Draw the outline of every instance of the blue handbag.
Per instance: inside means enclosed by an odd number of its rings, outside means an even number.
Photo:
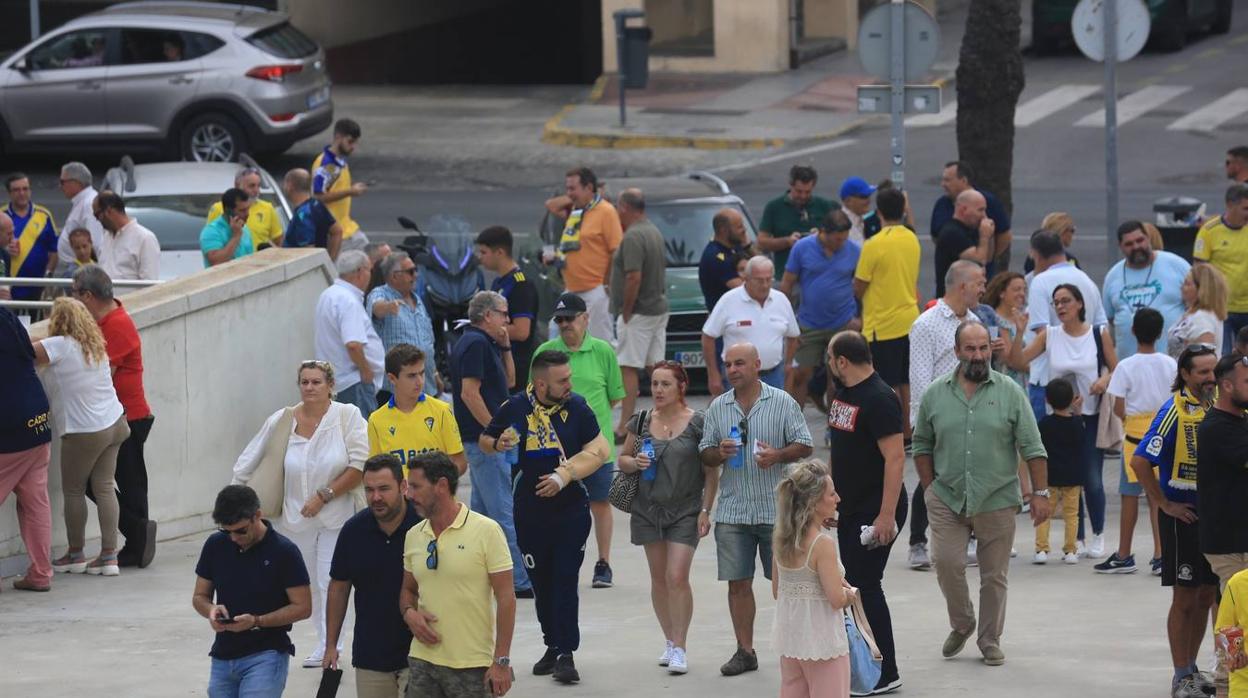
[[[852,693],[866,694],[875,689],[881,677],[882,669],[882,656],[877,646],[860,599],[855,595],[854,602],[845,608],[845,621],[849,647],[851,686]]]

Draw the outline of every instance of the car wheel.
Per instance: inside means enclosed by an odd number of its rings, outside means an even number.
[[[1188,27],[1186,3],[1181,0],[1170,0],[1163,6],[1159,18],[1151,24],[1153,29],[1152,37],[1158,49],[1165,52],[1176,52],[1181,50],[1185,47]]]
[[[1232,12],[1233,0],[1218,0],[1214,19],[1210,27],[1210,31],[1215,34],[1224,34],[1230,32],[1232,21]]]
[[[181,154],[184,160],[200,162],[233,162],[246,148],[246,138],[244,132],[233,119],[222,114],[210,113],[193,118],[183,127],[180,138]]]

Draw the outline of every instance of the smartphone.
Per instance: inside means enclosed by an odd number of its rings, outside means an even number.
[[[223,618],[218,616],[217,622],[221,624],[231,624],[237,622],[237,619],[231,616],[227,616]]]

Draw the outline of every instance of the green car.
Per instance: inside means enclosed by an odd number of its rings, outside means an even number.
[[[1179,51],[1185,46],[1188,34],[1203,28],[1215,34],[1226,34],[1231,28],[1233,0],[1143,0],[1149,9],[1152,21],[1149,40],[1159,49],[1165,51]],[[1078,0],[1032,0],[1032,46],[1037,52],[1045,54],[1054,52],[1063,44],[1072,40],[1071,20]]]
[[[647,218],[664,234],[667,251],[667,291],[670,313],[666,336],[666,358],[680,362],[688,368],[695,383],[705,384],[705,359],[701,347],[701,331],[708,314],[698,278],[698,266],[704,249],[713,237],[712,218],[720,209],[729,208],[739,211],[744,217],[748,240],[752,243],[756,238],[756,227],[744,202],[732,192],[722,179],[706,172],[692,172],[686,175],[658,178],[607,178],[601,183],[610,198],[627,188],[638,188],[645,194]],[[520,264],[528,276],[539,279],[539,333],[544,333],[559,289],[536,261],[541,255],[528,250]],[[545,245],[556,245],[563,228],[563,219],[547,212],[539,228],[539,236]]]

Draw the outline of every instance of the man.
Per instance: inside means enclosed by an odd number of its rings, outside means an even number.
[[[386,256],[380,264],[383,283],[368,292],[365,306],[369,311],[373,326],[386,352],[403,343],[419,348],[428,359],[424,364],[424,391],[431,396],[438,394],[438,384],[435,372],[435,338],[431,319],[424,304],[415,290],[418,269],[407,253],[399,250]],[[378,404],[384,403],[395,390],[388,374],[377,397]]]
[[[507,330],[511,343],[515,365],[515,380],[511,388],[517,392],[527,389],[530,363],[537,340],[535,325],[538,308],[538,293],[535,285],[520,269],[513,257],[513,237],[511,231],[503,226],[489,226],[477,236],[475,243],[477,257],[482,267],[498,275],[490,288],[507,299],[509,314]]]
[[[1231,340],[1242,327],[1248,326],[1248,231],[1244,230],[1248,222],[1248,184],[1236,183],[1228,188],[1225,195],[1225,213],[1209,219],[1200,228],[1193,248],[1193,261],[1213,264],[1226,278],[1229,288],[1223,345],[1223,352],[1228,354]]]
[[[937,578],[946,603],[951,631],[941,650],[945,659],[957,655],[976,629],[974,608],[966,585],[967,548],[972,532],[976,536],[980,579],[980,602],[977,643],[986,665],[999,666],[1006,660],[999,644],[1005,621],[1008,569],[1015,532],[1015,516],[1020,507],[1018,456],[1027,461],[1032,484],[1031,516],[1034,523],[1045,521],[1049,514],[1046,454],[1026,396],[1012,379],[989,368],[992,352],[988,329],[973,318],[959,325],[955,333],[958,368],[938,378],[923,396],[915,425],[913,452],[930,519]]]
[[[773,272],[771,260],[760,255],[751,258],[746,267],[746,279],[744,284],[725,293],[711,310],[702,330],[701,340],[704,356],[713,356],[716,339],[722,339],[725,348],[740,343],[748,343],[755,347],[762,362],[761,380],[778,389],[784,389],[786,369],[792,361],[801,331],[787,296],[772,287]],[[708,388],[715,397],[726,390],[728,384],[721,376],[717,363],[707,360]],[[726,349],[721,358],[727,364]]]
[[[283,179],[283,190],[292,208],[292,215],[282,239],[284,247],[318,247],[326,249],[331,261],[336,259],[341,248],[343,232],[342,226],[324,204],[311,196],[311,175],[305,168],[295,168],[288,171]]]
[[[765,206],[758,233],[758,246],[761,251],[772,254],[777,281],[786,268],[791,248],[805,235],[814,233],[818,224],[837,205],[826,199],[813,194],[817,181],[817,173],[813,167],[795,164],[789,171],[789,188],[785,194],[770,201]],[[708,309],[712,307],[708,302]]]
[[[234,187],[246,192],[251,203],[246,220],[247,227],[251,234],[254,249],[258,251],[272,247],[282,247],[283,233],[277,211],[272,204],[259,198],[262,183],[260,170],[253,167],[245,167],[237,172],[234,181]],[[209,224],[222,215],[224,210],[222,202],[218,201],[212,205],[204,223]]]
[[[929,386],[956,368],[959,360],[955,338],[957,329],[966,321],[979,321],[972,309],[976,307],[985,289],[985,277],[983,267],[974,261],[958,260],[949,267],[945,281],[946,295],[918,317],[911,328],[909,336],[910,353],[909,360],[909,409],[911,424],[917,424],[922,399]],[[926,533],[928,519],[922,483],[915,490],[910,527],[909,563],[912,569],[927,569],[931,566]]]
[[[1181,257],[1170,252],[1153,250],[1147,233],[1140,221],[1128,219],[1117,228],[1117,237],[1123,256],[1106,274],[1102,288],[1104,311],[1114,330],[1115,350],[1119,361],[1134,354],[1137,349],[1136,340],[1131,330],[1134,313],[1141,308],[1150,307],[1160,312],[1164,320],[1163,337],[1186,310],[1180,289],[1191,265]]]
[[[531,586],[516,539],[516,530],[513,517],[512,468],[502,454],[483,450],[478,444],[479,436],[506,400],[515,374],[515,369],[508,331],[508,303],[498,292],[482,291],[474,295],[469,304],[468,313],[470,324],[453,347],[449,362],[454,414],[469,467],[472,509],[494,520],[502,527],[511,550],[514,582],[519,597],[532,598]]]
[[[510,396],[478,439],[481,449],[496,452],[518,448],[513,486],[518,540],[532,579],[536,611],[547,651],[532,669],[534,675],[549,675],[562,684],[581,680],[572,658],[580,643],[578,581],[590,525],[586,488],[578,485],[597,471],[610,456],[610,446],[586,400],[573,392],[570,358],[564,352],[539,348],[532,363],[530,392]]]
[[[94,197],[91,204],[93,217],[101,224],[105,231],[98,248],[99,265],[112,279],[129,280],[160,280],[160,244],[155,234],[126,213],[124,200],[114,192],[106,190]]]
[[[333,552],[327,601],[327,644],[322,667],[337,669],[340,657],[336,646],[342,632],[352,588],[356,591],[354,603],[355,617],[351,663],[355,670],[356,694],[361,698],[403,698],[408,682],[407,657],[413,635],[401,616],[395,613],[394,604],[400,593],[404,578],[402,550],[409,531],[422,520],[414,504],[407,499],[407,485],[400,462],[393,454],[371,456],[363,466],[363,489],[369,508],[358,512],[343,525]]]
[[[0,210],[0,276],[10,276],[12,269],[12,256],[18,252],[18,244],[13,235],[14,228],[12,219],[4,212]],[[11,289],[7,286],[0,286],[0,300],[11,300]]]
[[[535,352],[555,351],[568,355],[572,374],[572,389],[583,398],[595,417],[602,434],[612,434],[612,411],[626,395],[617,357],[610,344],[588,333],[589,319],[584,301],[576,294],[564,293],[556,302],[552,320],[559,328],[559,335],[539,346]],[[610,588],[613,584],[613,572],[610,566],[610,546],[613,528],[613,514],[608,498],[616,457],[616,445],[609,442],[604,465],[586,476],[582,485],[587,491],[598,553],[592,581],[593,588]]]
[[[1030,255],[1035,263],[1036,274],[1028,285],[1028,298],[1029,332],[1034,333],[1038,328],[1061,324],[1052,303],[1053,292],[1060,284],[1072,284],[1079,288],[1084,300],[1086,317],[1096,328],[1108,322],[1099,289],[1088,275],[1067,260],[1059,232],[1041,229],[1032,234],[1030,242]],[[1045,387],[1050,380],[1047,355],[1043,352],[1030,362],[1028,393],[1037,422],[1046,414]]]
[[[1210,411],[1218,381],[1214,375],[1218,361],[1214,348],[1195,344],[1186,348],[1178,358],[1179,369],[1172,388],[1173,394],[1162,406],[1131,458],[1131,466],[1149,499],[1159,504],[1158,524],[1162,545],[1162,586],[1172,587],[1172,600],[1167,619],[1167,632],[1174,669],[1170,694],[1175,698],[1197,698],[1215,691],[1212,681],[1195,666],[1218,589],[1218,578],[1201,550],[1200,525],[1197,520],[1200,440],[1200,425]]]
[[[840,195],[843,209],[852,224],[849,239],[860,246],[864,241],[877,233],[881,228],[880,217],[872,210],[870,197],[878,190],[860,177],[853,176],[846,179],[841,186]]]
[[[62,166],[59,181],[62,194],[70,201],[71,209],[65,220],[63,230],[69,232],[79,229],[85,229],[90,232],[91,244],[96,252],[100,251],[104,230],[101,223],[93,213],[92,203],[98,194],[92,185],[92,175],[88,167],[80,162],[73,161]],[[58,257],[58,274],[63,274],[75,264],[76,258],[67,234],[58,237],[57,253]]]
[[[315,358],[327,361],[335,368],[335,401],[357,406],[365,420],[377,407],[376,394],[380,382],[385,350],[364,306],[364,291],[371,273],[371,266],[366,255],[357,249],[341,253],[336,263],[339,278],[320,295],[316,304],[314,344]]]
[[[393,388],[393,393],[382,406],[368,417],[368,438],[370,455],[388,454],[396,458],[402,467],[402,476],[406,477],[411,461],[419,454],[429,452],[442,452],[449,456],[461,475],[468,469],[458,425],[449,404],[424,392],[425,371],[428,355],[414,345],[401,343],[390,348],[385,356],[387,380]]]
[[[950,266],[957,260],[970,260],[986,267],[992,262],[992,243],[994,232],[994,221],[985,214],[985,199],[982,194],[973,190],[967,190],[958,195],[956,208],[952,217],[948,219],[938,233],[935,252],[936,294],[938,298],[945,295],[945,276]]]
[[[1008,269],[1012,236],[1010,216],[998,199],[990,192],[973,187],[971,170],[967,162],[951,161],[946,164],[942,172],[941,185],[944,195],[935,202],[931,218],[931,235],[938,241],[947,221],[956,215],[956,201],[961,194],[967,191],[977,191],[984,199],[984,213],[993,221],[993,235],[990,247],[992,253],[987,260],[979,260],[991,269],[989,276]]]
[[[833,335],[844,329],[861,329],[861,319],[853,288],[853,279],[861,251],[860,244],[850,239],[851,222],[845,211],[833,210],[820,221],[817,235],[808,236],[797,242],[791,250],[780,286],[780,293],[791,297],[794,283],[800,284],[800,297],[806,300],[798,306],[797,317],[800,333],[795,357],[797,365],[786,381],[787,390],[803,409],[808,395],[808,385],[817,366],[823,361],[828,344]]]
[[[812,439],[805,419],[795,400],[782,390],[760,381],[761,363],[758,350],[749,343],[729,344],[724,357],[731,388],[714,399],[706,412],[703,435],[699,445],[703,466],[723,467],[715,516],[715,534],[719,580],[728,582],[728,605],[738,648],[721,669],[723,676],[734,676],[759,668],[753,644],[755,605],[752,583],[755,572],[754,557],[758,556],[765,578],[773,578],[772,531],[776,515],[774,491],[791,463],[812,455]],[[739,441],[732,438],[732,429],[738,430]]]
[[[400,616],[412,635],[408,660],[410,675],[406,690],[407,698],[434,696],[504,696],[515,679],[509,656],[514,631],[516,606],[508,545],[500,525],[455,500],[459,474],[445,454],[435,452],[418,455],[411,463],[405,495],[425,519],[409,529],[404,546],[402,584],[399,595]]]
[[[125,544],[118,554],[118,562],[122,567],[134,566],[145,568],[151,563],[155,553],[157,523],[149,518],[148,477],[144,454],[144,446],[155,420],[145,396],[141,339],[134,323],[120,301],[114,298],[112,280],[100,265],[88,265],[74,273],[70,295],[82,302],[95,319],[104,338],[116,394],[124,409],[131,435],[122,443],[117,455],[115,481],[120,514],[118,528],[125,538]],[[94,502],[94,492],[88,488],[88,494]]]
[[[263,518],[257,494],[245,485],[228,485],[219,492],[214,505],[213,520],[220,528],[205,541],[197,565],[192,607],[208,621],[216,636],[210,654],[212,658],[208,692],[209,696],[246,695],[261,698],[280,698],[284,691],[291,656],[296,651],[288,636],[293,623],[310,617],[312,605],[308,572],[297,546],[274,529],[271,522]]]
[[[370,292],[377,287],[385,283],[385,279],[382,275],[381,266],[382,261],[393,252],[391,246],[385,242],[369,242],[364,245],[362,250],[367,256],[373,267],[373,272],[366,293]]]
[[[200,244],[203,255],[205,268],[217,265],[255,253],[254,237],[246,223],[252,203],[250,196],[243,190],[236,188],[230,188],[223,193],[221,200],[224,213],[203,228],[200,237]]]
[[[578,294],[589,308],[590,332],[595,337],[609,341],[614,339],[611,321],[608,296],[606,288],[611,267],[611,259],[621,242],[623,231],[618,213],[610,201],[603,197],[596,174],[586,166],[569,170],[565,175],[565,195],[547,201],[547,208],[566,220],[557,250],[557,259],[561,266],[566,291]],[[550,335],[556,329],[552,325]]]
[[[739,286],[744,282],[737,270],[736,257],[745,253],[748,242],[744,218],[738,209],[725,208],[718,211],[712,219],[713,238],[704,249],[699,263],[698,278],[707,311],[713,309],[722,295],[728,291]]]
[[[312,196],[325,206],[342,227],[342,249],[362,249],[369,239],[359,230],[359,225],[350,217],[352,198],[366,194],[367,185],[363,183],[353,183],[347,160],[355,151],[361,136],[361,129],[358,123],[350,119],[340,119],[334,125],[332,141],[315,159],[311,165],[312,177]]]
[[[858,332],[848,331],[837,334],[827,348],[826,360],[837,388],[830,404],[831,450],[829,461],[839,497],[837,534],[847,582],[857,588],[882,657],[881,676],[873,692],[884,693],[900,688],[890,610],[881,584],[893,542],[907,515],[907,496],[903,483],[905,460],[902,407],[890,386],[874,370],[868,340]],[[874,527],[874,542],[864,546],[859,532],[864,525]]]
[[[902,406],[904,433],[910,435],[910,328],[918,317],[917,290],[921,258],[921,249],[916,234],[902,223],[906,215],[906,199],[904,193],[888,187],[877,193],[877,206],[884,227],[864,243],[854,275],[853,286],[855,294],[862,304],[862,332],[870,344],[874,367],[878,374],[896,393]]]
[[[1248,146],[1237,146],[1229,149],[1226,154],[1225,169],[1226,177],[1236,183],[1243,184],[1248,183]]]
[[[617,209],[625,232],[613,261],[610,288],[611,312],[617,316],[616,333],[620,367],[623,375],[624,393],[619,427],[614,430],[615,441],[622,441],[627,421],[631,419],[640,389],[640,373],[665,359],[668,310],[666,275],[667,257],[663,235],[646,216],[644,195],[639,189],[627,189],[619,195]]]
[[[57,263],[58,234],[54,218],[49,210],[32,202],[30,179],[23,173],[13,173],[6,178],[6,187],[11,200],[4,211],[11,220],[13,227],[13,245],[9,251],[11,258],[8,264],[8,274],[14,277],[43,278],[52,274]],[[27,301],[38,300],[42,294],[42,287],[26,286],[14,286],[11,290],[12,300]]]

